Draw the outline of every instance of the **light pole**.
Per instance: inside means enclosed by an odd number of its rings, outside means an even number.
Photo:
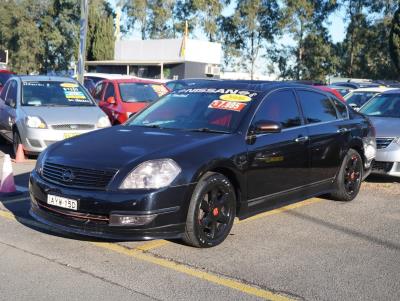
[[[80,41],[79,45],[78,64],[78,80],[82,85],[84,81],[85,62],[86,58],[86,39],[87,35],[88,13],[88,0],[81,0],[81,8],[80,29]]]

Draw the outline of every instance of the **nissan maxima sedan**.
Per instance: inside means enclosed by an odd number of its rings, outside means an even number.
[[[360,112],[368,116],[376,129],[377,149],[376,160],[373,165],[372,173],[386,174],[392,176],[400,177],[400,90],[392,90],[377,96],[369,101],[361,108]]]
[[[38,154],[48,146],[58,141],[95,130],[111,126],[108,118],[96,104],[86,90],[74,79],[62,77],[34,76],[15,76],[8,80],[0,94],[0,134],[7,140],[13,144],[15,154],[19,145],[23,144],[23,149],[26,154]]]
[[[376,151],[374,131],[367,118],[351,109],[334,97],[312,87],[287,83],[243,83],[231,81],[206,82],[203,87],[181,89],[168,94],[121,125],[72,138],[52,145],[40,155],[30,177],[31,215],[38,220],[58,230],[116,240],[168,238],[181,238],[190,245],[197,247],[212,247],[224,241],[230,232],[235,217],[242,219],[266,210],[270,204],[282,201],[296,201],[323,194],[342,201],[351,201],[357,196],[363,178],[367,176]]]

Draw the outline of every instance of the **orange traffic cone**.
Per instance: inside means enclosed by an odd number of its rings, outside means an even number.
[[[15,155],[15,162],[17,163],[21,163],[25,161],[26,160],[23,148],[23,145],[21,144],[19,144],[17,149],[17,153]]]
[[[11,194],[16,193],[16,188],[14,180],[12,163],[11,160],[10,155],[6,154],[4,157],[2,172],[1,182],[0,187],[0,194]]]

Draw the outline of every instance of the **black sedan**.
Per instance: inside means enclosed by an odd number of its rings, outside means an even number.
[[[272,204],[281,201],[296,201],[323,194],[342,201],[351,201],[358,193],[362,180],[368,173],[376,151],[374,131],[369,121],[332,96],[311,87],[287,83],[240,83],[232,81],[220,81],[197,88],[182,89],[168,94],[122,125],[72,138],[52,145],[40,155],[30,177],[31,215],[36,219],[55,228],[79,234],[122,240],[132,239],[183,238],[188,244],[198,247],[210,247],[221,243],[230,232],[235,217],[242,219],[263,211]]]

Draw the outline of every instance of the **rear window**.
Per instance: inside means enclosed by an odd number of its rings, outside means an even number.
[[[309,91],[303,91],[298,91],[299,96],[304,115],[308,123],[315,123],[332,121],[337,119],[337,114],[335,109],[328,97],[322,94]]]
[[[39,81],[38,81],[24,81],[22,88],[22,100],[21,104],[24,106],[94,106],[94,104],[89,96],[87,91],[83,87],[76,83],[70,82]]]
[[[121,99],[125,102],[152,102],[158,100],[160,96],[168,93],[167,88],[162,85],[158,84],[133,83],[120,83],[119,86]]]
[[[352,92],[345,97],[346,103],[353,106],[360,107],[377,94],[379,94],[375,92]]]

